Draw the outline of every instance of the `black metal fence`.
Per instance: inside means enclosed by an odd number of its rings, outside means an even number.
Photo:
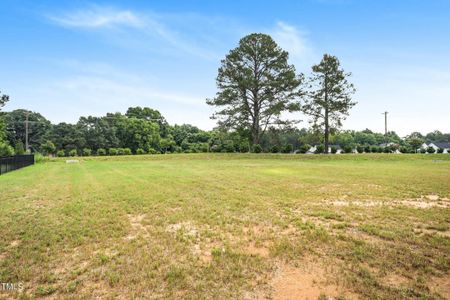
[[[4,174],[8,172],[22,168],[34,164],[34,155],[14,155],[16,156],[0,157],[0,175]]]

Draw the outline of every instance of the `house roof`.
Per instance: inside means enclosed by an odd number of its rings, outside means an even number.
[[[433,144],[442,149],[449,149],[450,147],[450,142],[433,142]]]

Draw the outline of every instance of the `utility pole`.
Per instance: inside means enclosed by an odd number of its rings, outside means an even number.
[[[28,133],[29,130],[28,129],[28,122],[29,114],[28,110],[25,114],[26,118],[25,123],[25,152],[28,153],[29,151]]]
[[[381,114],[384,114],[385,118],[385,142],[387,145],[387,131],[388,133],[387,128],[387,116],[388,112],[386,111],[383,113]]]

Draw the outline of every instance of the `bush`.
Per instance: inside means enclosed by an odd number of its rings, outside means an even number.
[[[401,146],[399,149],[400,152],[403,153],[410,153],[411,151],[412,150],[408,149],[409,148],[405,146]]]
[[[316,154],[320,154],[324,153],[325,148],[324,145],[320,144],[322,145],[317,145],[316,148],[315,152]]]
[[[363,146],[359,145],[357,145],[356,150],[358,153],[363,153],[364,151],[364,150]]]
[[[262,148],[261,145],[257,144],[253,145],[253,153],[260,153],[262,152]]]
[[[279,153],[279,147],[277,145],[273,145],[270,149],[270,152],[273,153]]]
[[[41,149],[44,155],[47,155],[54,154],[56,150],[54,143],[48,140],[41,146]]]
[[[124,155],[124,148],[117,148],[117,155]]]
[[[332,154],[336,154],[337,152],[337,147],[336,146],[332,146],[331,149],[330,148]]]
[[[349,145],[347,145],[343,147],[343,152],[346,153],[352,153],[353,151],[353,147]]]
[[[118,149],[116,148],[109,148],[108,153],[110,156],[114,156],[118,154]]]
[[[292,153],[293,151],[293,145],[291,144],[286,144],[283,148],[282,152],[285,153]]]
[[[435,149],[432,147],[428,147],[426,151],[430,154],[431,154],[435,153]]]
[[[82,151],[83,156],[91,156],[92,154],[92,150],[87,148],[84,148]]]
[[[15,148],[15,154],[18,155],[23,155],[25,152],[24,146],[22,142],[20,141],[16,143]]]
[[[308,150],[312,147],[308,144],[305,144],[301,146],[300,147],[298,151],[298,153],[302,153],[303,154],[308,152]]]
[[[427,153],[427,150],[423,148],[422,148],[418,151],[423,154]]]
[[[390,147],[384,147],[383,149],[382,147],[382,152],[387,153],[391,153],[391,151]]]
[[[365,147],[364,145],[364,152],[366,153],[370,153],[371,151],[371,146],[370,145],[366,145]]]
[[[148,154],[157,154],[157,151],[153,148],[151,148],[148,150]],[[191,150],[187,149],[189,150],[185,150],[185,151],[185,153],[191,153]],[[188,152],[186,152],[186,151],[190,151]]]
[[[78,155],[76,154],[78,154],[76,149],[71,149],[73,150],[70,150],[68,154],[70,155],[68,156],[74,157]]]
[[[444,149],[440,148],[438,148],[437,151],[437,153],[443,153]]]
[[[97,155],[101,156],[105,156],[106,154],[106,150],[102,148],[99,148],[97,151]]]
[[[240,152],[243,153],[248,153],[250,151],[250,147],[248,142],[243,142],[242,144],[241,142],[240,148]]]
[[[124,148],[123,151],[124,155],[132,155],[132,152],[130,148]]]
[[[56,155],[58,156],[56,157],[65,157],[66,155],[64,150],[61,150],[57,151]]]
[[[378,153],[380,151],[378,149],[380,148],[377,146],[371,146],[370,148],[370,152],[374,153]]]
[[[234,142],[231,140],[226,140],[224,143],[222,151],[225,150],[225,152],[231,153],[235,152]]]
[[[136,151],[137,156],[138,155],[141,155],[146,154],[145,150],[140,148],[139,147]]]
[[[5,142],[0,142],[0,157],[9,156],[15,155],[14,154],[14,150],[10,145]]]

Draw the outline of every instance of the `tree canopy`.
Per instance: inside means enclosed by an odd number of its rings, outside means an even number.
[[[237,130],[247,130],[250,134],[250,138],[253,144],[259,144],[261,137],[269,126],[290,124],[294,121],[282,119],[282,113],[286,111],[292,112],[300,108],[297,99],[300,94],[300,87],[304,76],[296,74],[294,66],[288,63],[288,52],[281,49],[269,35],[254,33],[241,39],[238,47],[230,51],[221,64],[216,81],[218,92],[215,98],[206,100],[208,104],[219,108],[212,117],[218,119],[220,126]]]
[[[328,153],[329,136],[331,132],[341,127],[343,121],[349,113],[349,110],[357,103],[352,101],[352,95],[355,91],[354,85],[348,82],[348,78],[351,74],[346,72],[341,68],[340,63],[337,57],[325,54],[321,62],[312,67],[312,75],[309,81],[310,92],[307,95],[306,101],[302,108],[304,113],[311,116],[315,128],[323,130],[324,136],[324,152]]]

